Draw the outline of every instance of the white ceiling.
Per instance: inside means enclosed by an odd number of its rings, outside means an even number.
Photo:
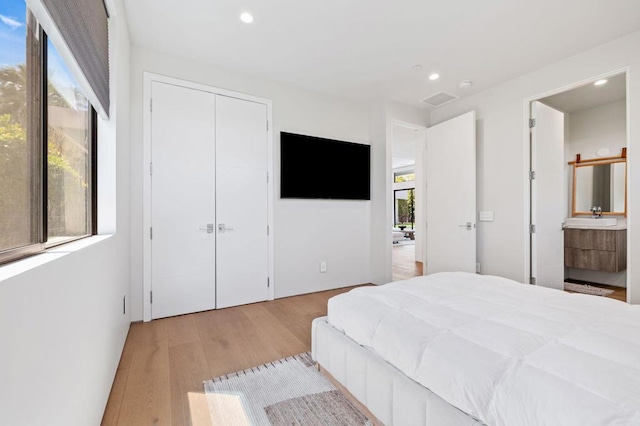
[[[573,113],[618,101],[626,99],[626,74],[622,74],[608,79],[606,84],[599,86],[594,86],[592,83],[540,100],[544,103],[560,111],[567,113]]]
[[[240,72],[313,90],[361,100],[392,99],[416,106],[425,106],[417,101],[441,90],[464,96],[479,91],[597,45],[640,29],[640,0],[543,0],[533,1],[511,0],[466,0],[455,1],[413,0],[308,0],[302,1],[280,0],[187,0],[124,0],[133,44],[174,55],[202,61],[224,69]],[[254,23],[246,25],[238,18],[242,11],[250,11],[255,17]],[[473,79],[472,89],[458,89],[458,83],[464,79]],[[442,77],[434,82],[428,81],[427,74],[438,71]],[[424,66],[420,72],[412,69],[416,63]]]

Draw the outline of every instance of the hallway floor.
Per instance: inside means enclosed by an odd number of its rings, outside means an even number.
[[[414,277],[423,275],[423,266],[421,262],[415,262],[415,244],[408,244],[404,245],[394,244],[392,249],[393,281],[408,279]]]

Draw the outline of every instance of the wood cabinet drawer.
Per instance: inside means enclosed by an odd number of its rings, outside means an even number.
[[[565,243],[565,247],[592,250],[616,251],[616,233],[621,231],[600,230],[592,229],[573,229],[569,228],[564,230],[565,234],[564,239]]]
[[[578,268],[611,272],[619,272],[625,270],[627,261],[626,234],[626,230],[617,230],[583,229],[569,228],[565,229],[564,240],[564,254],[566,267]]]
[[[569,267],[603,271],[610,272],[618,272],[616,257],[616,253],[612,251],[588,250],[572,248],[565,248],[565,266]]]

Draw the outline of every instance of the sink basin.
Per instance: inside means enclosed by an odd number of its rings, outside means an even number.
[[[593,227],[602,227],[617,226],[617,218],[596,218],[598,219],[590,218],[568,218],[564,221],[566,226],[573,226],[580,227],[578,226]]]

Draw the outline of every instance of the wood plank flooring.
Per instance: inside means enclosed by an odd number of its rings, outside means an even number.
[[[314,318],[326,315],[327,299],[355,287],[340,289],[287,298],[266,302],[157,320],[147,323],[135,323],[131,325],[103,419],[102,425],[211,425],[209,412],[204,396],[203,381],[310,350],[311,346],[311,322]]]
[[[393,281],[402,280],[422,275],[423,271],[423,266],[421,262],[415,262],[415,245],[402,245],[394,244],[392,251],[392,265]]]

